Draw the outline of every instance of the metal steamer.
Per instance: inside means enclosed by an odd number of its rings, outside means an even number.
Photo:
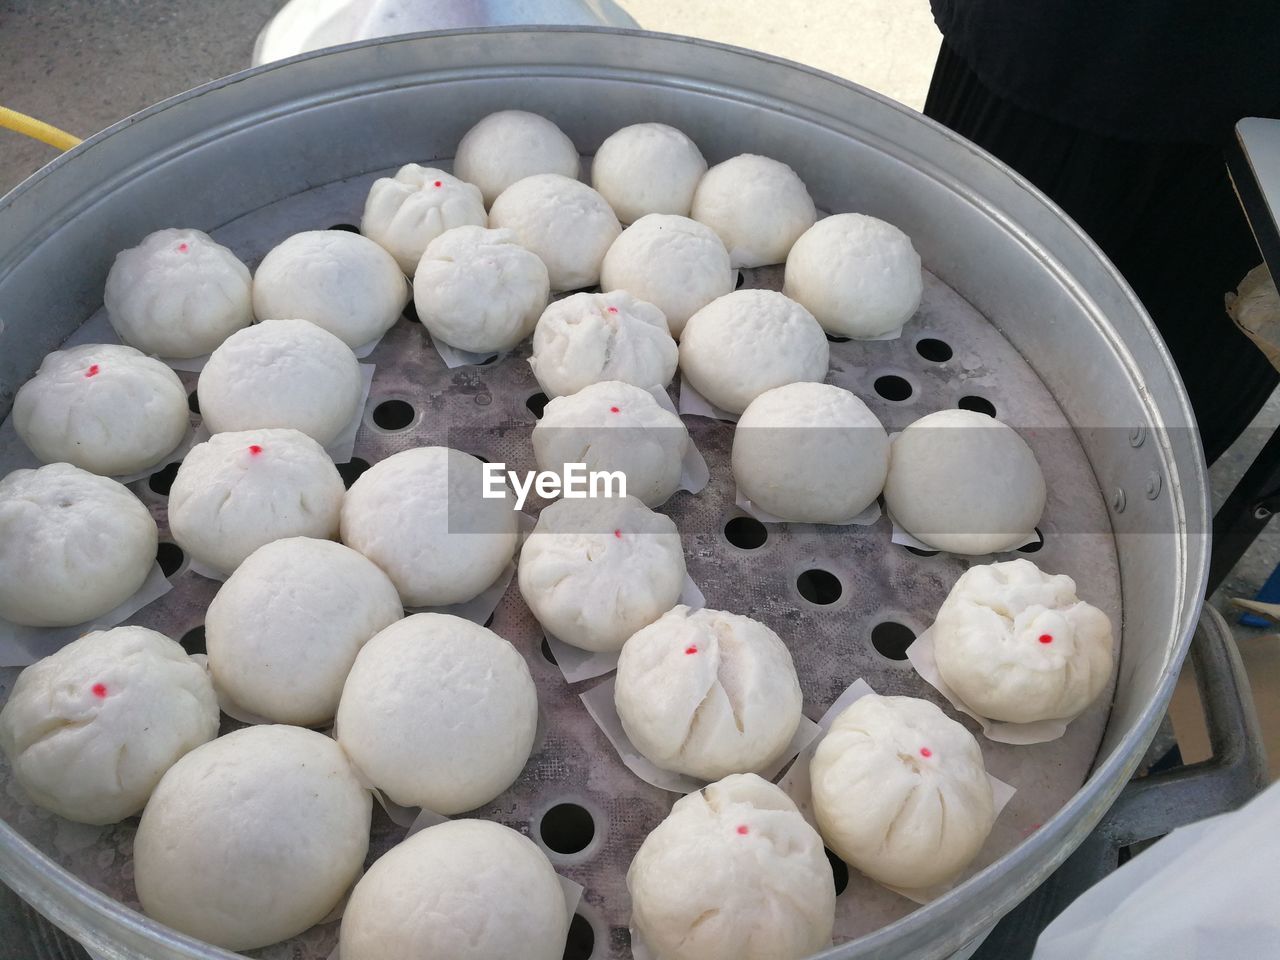
[[[603,29],[530,28],[427,34],[359,44],[256,69],[186,93],[118,124],[52,163],[0,201],[0,415],[45,355],[86,324],[106,332],[101,292],[113,255],[155,228],[183,224],[207,230],[252,265],[293,231],[355,224],[371,180],[407,162],[447,161],[464,130],[490,111],[523,107],[552,117],[588,157],[608,134],[629,123],[658,119],[690,132],[712,163],[745,151],[774,156],[797,169],[823,211],[858,210],[891,220],[912,235],[928,270],[923,308],[898,341],[832,343],[832,381],[863,396],[892,432],[933,410],[960,405],[988,409],[1020,429],[1043,464],[1051,491],[1036,561],[1073,577],[1123,628],[1114,700],[1094,707],[1059,741],[1026,748],[982,742],[989,770],[1019,788],[970,878],[928,906],[917,907],[853,872],[837,903],[836,943],[824,957],[945,957],[967,946],[1038,885],[1084,839],[1129,779],[1164,712],[1196,620],[1207,566],[1207,481],[1187,402],[1167,353],[1135,298],[1089,239],[1029,185],[978,149],[903,107],[853,85],[785,61],[692,39]],[[684,533],[690,572],[711,605],[746,613],[773,625],[794,652],[809,717],[817,718],[850,682],[862,676],[878,691],[939,698],[901,659],[893,637],[923,629],[967,561],[892,545],[886,518],[871,527],[771,526],[762,546],[735,537],[730,424],[690,417],[690,432],[711,465],[712,483],[696,497],[681,492],[664,508]],[[624,872],[637,846],[676,799],[627,772],[577,699],[596,680],[569,686],[543,651],[541,632],[512,586],[491,625],[525,654],[539,688],[542,721],[534,756],[516,786],[475,815],[497,819],[545,843],[544,814],[568,802],[591,814],[592,839],[575,853],[548,852],[560,872],[586,887],[579,913],[594,933],[593,957],[629,957]],[[368,358],[378,366],[351,470],[412,446],[439,442],[524,468],[534,465],[529,437],[541,400],[523,348],[491,365],[449,369],[439,360],[422,327],[406,316]],[[130,855],[133,825],[73,830],[8,790],[0,792],[0,876],[46,915],[104,957],[223,958],[234,956],[169,931],[134,911]],[[172,591],[133,619],[179,638],[198,626],[217,585],[182,568]],[[323,958],[334,948],[336,923],[255,956]],[[405,400],[416,411],[407,426],[380,427],[374,413],[387,400]],[[144,479],[132,485],[167,532],[164,485]],[[780,268],[744,271],[743,285],[778,288]],[[371,858],[404,833],[378,817]],[[828,586],[820,596],[802,586],[814,570]]]

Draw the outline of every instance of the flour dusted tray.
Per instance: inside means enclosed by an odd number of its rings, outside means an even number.
[[[729,461],[733,424],[696,417],[684,419],[711,468],[711,483],[697,495],[680,492],[661,509],[678,523],[691,574],[711,606],[751,615],[774,628],[792,650],[805,696],[805,714],[815,721],[850,683],[861,677],[880,693],[925,697],[954,712],[901,658],[905,641],[927,626],[955,579],[972,561],[947,555],[923,556],[891,542],[888,517],[871,526],[758,525],[736,507]],[[897,341],[833,342],[830,381],[863,397],[892,433],[924,414],[961,404],[994,412],[1018,427],[1035,451],[1050,482],[1041,546],[1032,556],[1048,570],[1073,575],[1082,593],[1120,623],[1117,562],[1104,504],[1086,459],[1057,404],[1017,352],[962,298],[930,273],[919,313]],[[585,887],[570,956],[627,958],[629,906],[624,877],[633,853],[678,796],[647,785],[626,769],[577,696],[601,680],[566,683],[513,581],[490,624],[525,655],[538,687],[541,724],[533,756],[517,783],[494,802],[470,814],[503,822],[539,841],[561,873]],[[519,470],[535,469],[530,433],[545,399],[527,363],[529,343],[490,364],[447,369],[410,309],[366,359],[377,367],[352,461],[342,469],[349,483],[367,465],[414,446],[442,443]],[[1060,740],[1027,748],[981,741],[989,771],[1018,788],[976,866],[991,862],[1029,835],[1080,788],[1097,752],[1110,703],[1110,690]],[[131,844],[137,820],[105,829],[69,824],[32,806],[11,786],[0,798],[0,815],[61,864],[97,887],[136,908],[131,879]],[[268,250],[294,232],[356,224],[373,174],[322,186],[269,205],[212,232],[253,268]],[[129,619],[202,649],[201,623],[218,584],[193,573],[182,559],[168,593]],[[862,936],[917,907],[856,872],[836,868],[845,887],[837,900],[836,943]],[[336,944],[336,922],[251,955],[278,960],[324,960]],[[129,484],[151,510],[167,540],[167,489],[171,469]],[[405,835],[378,810],[369,862]],[[781,288],[781,267],[743,271],[742,287]],[[74,337],[75,341],[116,340],[101,310]],[[5,471],[32,461],[5,429],[10,440],[0,452]],[[161,548],[171,569],[180,553],[175,545]],[[181,372],[193,392],[198,374]],[[223,733],[241,725],[224,717]],[[6,671],[5,697],[15,671]]]
[[[374,172],[450,155],[464,131],[486,113],[514,106],[550,116],[588,155],[619,126],[659,120],[688,131],[712,163],[749,150],[790,163],[806,181],[820,209],[855,210],[890,220],[910,234],[930,272],[924,308],[900,341],[833,345],[832,380],[854,387],[893,430],[940,406],[992,404],[1034,446],[1052,490],[1036,561],[1079,578],[1081,591],[1124,624],[1117,681],[1108,717],[1103,706],[1072,726],[1065,740],[1026,749],[985,745],[991,771],[1020,792],[1001,818],[991,848],[1009,851],[945,896],[906,914],[911,905],[855,878],[840,899],[838,939],[827,960],[938,960],[972,944],[1079,844],[1135,769],[1166,708],[1202,599],[1207,566],[1207,478],[1184,392],[1165,349],[1133,295],[1089,240],[1043,197],[988,155],[916,114],[856,86],[782,60],[680,37],[611,30],[536,28],[420,35],[363,43],[249,71],[184,94],[91,138],[0,200],[0,416],[48,352],[93,320],[114,253],[151,231],[179,223],[212,232],[251,262],[295,230],[353,222]],[[731,426],[702,420],[689,425],[716,473],[713,484],[696,498],[679,495],[668,506],[685,533],[690,569],[710,603],[761,617],[791,642],[812,716],[856,675],[883,691],[932,696],[903,663],[880,657],[870,639],[905,639],[882,624],[925,625],[963,563],[890,545],[888,528],[769,528],[769,540],[754,550],[731,544],[725,530],[737,513],[724,464]],[[507,595],[492,625],[527,655],[541,690],[544,736],[523,781],[491,808],[480,812],[540,837],[544,812],[561,804],[552,836],[581,837],[579,805],[593,817],[594,837],[585,850],[553,859],[587,890],[570,956],[626,956],[623,871],[638,841],[674,799],[628,778],[540,648],[539,636],[515,592]],[[129,826],[107,835],[51,820],[0,790],[0,876],[31,904],[108,959],[225,960],[231,955],[161,927],[128,907]],[[367,461],[415,444],[442,440],[516,467],[530,467],[528,399],[538,389],[521,360],[446,372],[420,329],[403,323],[370,359],[379,365],[370,411],[389,398],[406,401],[414,412],[403,432],[381,432],[366,419],[354,455]],[[137,619],[181,636],[198,625],[216,585],[179,573],[175,589]],[[323,957],[335,930],[316,929],[307,942],[265,951],[266,957]],[[20,913],[0,917],[7,935],[26,936]],[[137,484],[163,525],[165,500]],[[375,854],[398,836],[380,819]],[[757,531],[744,522],[728,527],[740,544]],[[33,930],[29,954],[52,956]],[[751,273],[751,285],[776,283],[776,274]]]

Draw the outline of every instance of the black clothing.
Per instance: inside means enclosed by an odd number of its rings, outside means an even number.
[[[968,64],[987,90],[1031,113],[1114,139],[1143,142],[1223,144],[1235,122],[1246,116],[1273,116],[1280,105],[1280,3],[1275,0],[932,0],[933,13],[949,47]]]
[[[996,90],[956,51],[948,34],[937,62],[924,112],[989,151],[1022,174],[1055,201],[1093,238],[1134,288],[1166,340],[1191,398],[1209,462],[1217,458],[1250,421],[1277,383],[1277,371],[1225,314],[1223,298],[1262,259],[1227,176],[1221,146],[1191,142],[1151,143],[1075,126],[1023,106],[1020,101],[1049,101],[1043,86],[1051,76],[1060,84],[1061,101],[1074,109],[1095,94],[1092,60],[1047,64],[1027,96],[1008,96]],[[981,22],[993,5],[1024,12],[1044,3],[997,4],[981,0],[933,0],[944,34],[960,12],[972,9],[971,22]],[[1007,62],[1018,68],[996,72],[1004,77],[1034,74],[1021,62],[1024,51],[1037,49],[1036,30],[1030,42],[1020,44],[1015,35],[1023,15],[1012,16],[1002,34],[1010,50]],[[1148,3],[1121,2],[1106,6],[1122,22],[1131,19],[1129,7],[1150,8]],[[1137,113],[1140,104],[1129,102],[1108,110],[1107,122],[1127,111]],[[1112,99],[1123,102],[1140,96],[1122,86],[1111,91]],[[1001,62],[993,50],[986,51],[988,62]],[[1063,51],[1073,51],[1070,36]]]

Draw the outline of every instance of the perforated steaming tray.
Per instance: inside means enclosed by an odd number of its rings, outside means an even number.
[[[887,517],[871,526],[770,525],[764,544],[749,549],[755,523],[728,525],[739,516],[728,458],[734,425],[690,416],[685,422],[711,468],[711,484],[696,496],[680,492],[662,508],[682,532],[689,571],[711,606],[749,615],[777,630],[792,652],[804,694],[804,714],[816,720],[853,680],[864,677],[878,693],[926,697],[977,732],[901,659],[905,639],[928,626],[954,581],[972,561],[945,555],[923,556],[891,543]],[[1076,579],[1080,593],[1121,623],[1117,557],[1106,510],[1089,463],[1052,396],[1013,347],[964,298],[926,272],[923,303],[899,340],[832,343],[829,381],[861,396],[892,433],[935,410],[963,405],[988,410],[1017,427],[1039,458],[1049,489],[1036,563]],[[524,654],[538,688],[541,721],[533,755],[518,781],[496,801],[469,815],[499,821],[530,836],[546,851],[559,872],[585,887],[566,957],[629,958],[627,868],[638,846],[678,797],[643,783],[625,768],[578,698],[602,678],[570,686],[550,660],[541,632],[512,582],[490,625]],[[351,465],[342,467],[349,483],[363,466],[417,445],[446,444],[522,471],[536,468],[529,435],[544,398],[527,362],[529,344],[486,366],[447,369],[409,310],[367,359],[377,367]],[[1084,782],[1103,734],[1111,690],[1057,741],[1017,748],[980,739],[988,771],[1017,788],[974,867],[995,861],[1051,816]],[[136,909],[131,854],[136,819],[105,829],[69,823],[33,806],[3,765],[0,817],[68,870]],[[383,171],[318,187],[260,208],[212,233],[252,267],[283,238],[300,231],[357,223],[370,184]],[[204,611],[219,585],[187,570],[185,561],[171,577],[175,589],[128,620],[182,639],[193,652],[201,648]],[[915,905],[851,870],[837,901],[836,943],[855,938],[912,911]],[[338,922],[317,926],[294,940],[250,953],[271,960],[324,960],[336,944]],[[131,483],[168,539],[166,484],[170,473]],[[405,834],[376,807],[369,864]],[[397,431],[378,427],[378,405],[400,399],[413,407],[413,421]],[[78,342],[116,341],[100,310],[72,338]],[[743,287],[781,288],[781,267],[743,271]],[[29,453],[8,443],[0,451],[3,470],[35,464]],[[0,696],[6,698],[18,671],[0,670]],[[194,395],[197,374],[179,374]],[[224,718],[223,733],[242,725]]]

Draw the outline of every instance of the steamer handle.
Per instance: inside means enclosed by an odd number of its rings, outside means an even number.
[[[0,127],[9,129],[23,135],[40,141],[63,151],[69,150],[82,142],[81,139],[42,121],[0,105]]]

